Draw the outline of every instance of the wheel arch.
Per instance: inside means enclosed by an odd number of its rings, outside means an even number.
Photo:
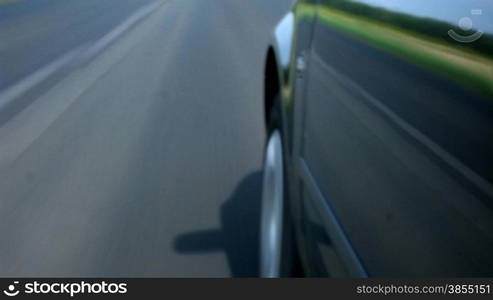
[[[290,66],[293,44],[293,40],[295,32],[295,18],[293,12],[290,11],[284,16],[274,29],[271,43],[267,51],[265,65],[264,92],[264,119],[267,125],[269,119],[270,113],[275,101],[275,99],[279,94],[282,103],[282,93],[284,86],[288,85],[286,75]]]
[[[270,115],[275,103],[276,96],[281,92],[280,84],[280,80],[276,55],[273,47],[269,47],[266,57],[265,68],[264,75],[265,73],[264,82],[264,122],[266,126],[269,122]]]

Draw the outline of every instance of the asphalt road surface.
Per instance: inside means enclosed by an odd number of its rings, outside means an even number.
[[[258,271],[258,242],[259,204],[264,136],[262,117],[262,84],[263,58],[272,27],[288,9],[291,1],[237,0],[77,0],[0,1],[0,276],[24,277],[109,276],[256,276]]]

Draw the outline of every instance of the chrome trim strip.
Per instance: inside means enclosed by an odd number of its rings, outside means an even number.
[[[337,219],[329,203],[320,190],[312,173],[309,167],[304,159],[300,158],[299,163],[300,174],[307,191],[312,195],[317,210],[325,216],[322,220],[325,229],[333,243],[338,254],[347,268],[351,277],[369,277],[348,239]]]

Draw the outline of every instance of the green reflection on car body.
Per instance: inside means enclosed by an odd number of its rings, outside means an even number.
[[[461,30],[456,26],[445,22],[423,17],[419,17],[357,2],[336,0],[323,0],[324,6],[318,9],[318,17],[322,24],[345,32],[357,39],[401,58],[475,91],[489,98],[493,98],[493,34],[483,34],[479,40],[471,43],[459,43],[447,35],[449,30]],[[301,14],[312,14],[314,7],[304,4],[299,7]]]

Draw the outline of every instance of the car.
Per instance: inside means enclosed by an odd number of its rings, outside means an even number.
[[[260,244],[260,272],[262,277],[304,276],[315,277],[492,277],[493,270],[493,3],[488,1],[406,0],[298,0],[273,30],[272,41],[265,51],[264,90],[263,102],[266,136],[264,160]]]

